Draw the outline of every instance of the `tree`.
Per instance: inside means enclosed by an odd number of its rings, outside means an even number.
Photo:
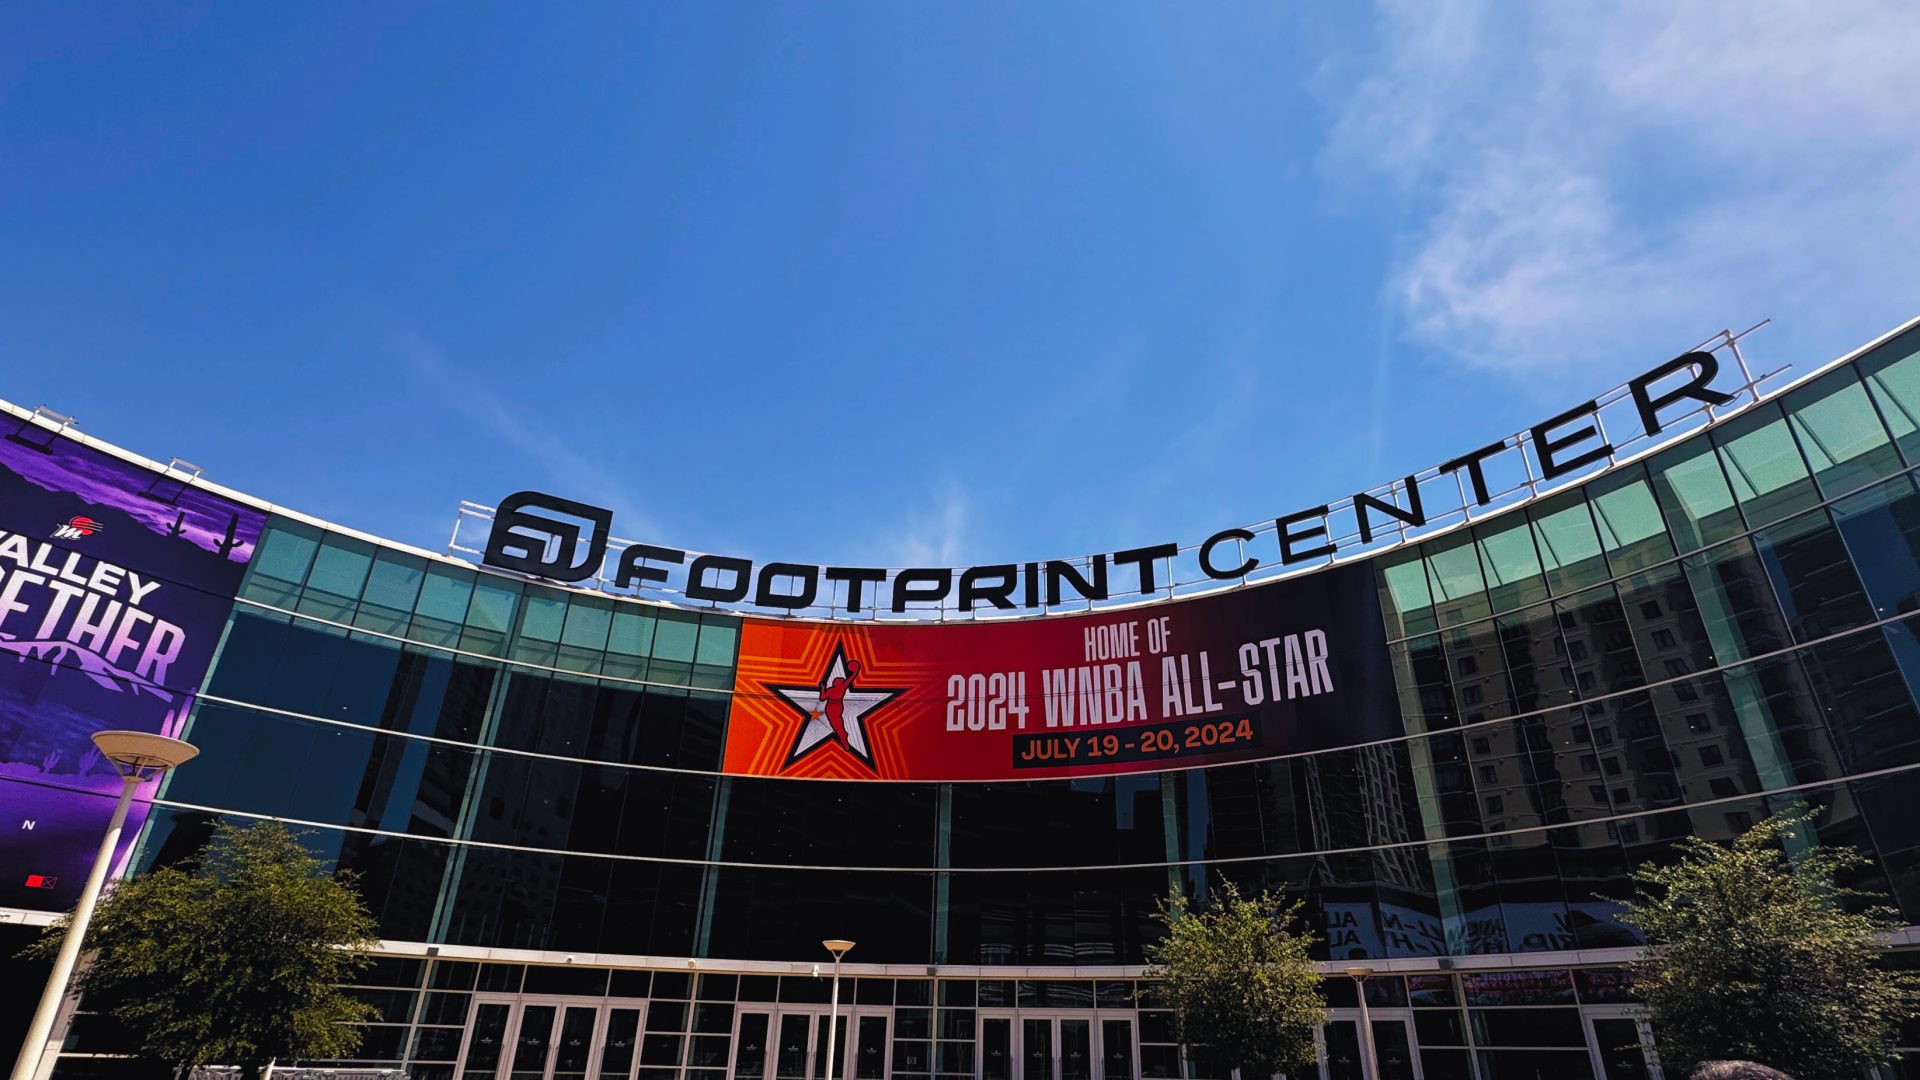
[[[1644,865],[1634,873],[1637,890],[1622,919],[1642,931],[1648,944],[1633,973],[1651,1015],[1656,1050],[1671,1075],[1681,1075],[1706,1059],[1746,1059],[1772,1065],[1802,1080],[1853,1080],[1864,1066],[1892,1061],[1898,1023],[1915,1013],[1917,983],[1878,964],[1884,950],[1877,936],[1901,924],[1895,913],[1882,908],[1848,911],[1845,901],[1866,895],[1837,885],[1836,876],[1867,861],[1853,849],[1812,846],[1788,856],[1814,815],[1802,803],[1766,819],[1726,846],[1693,837],[1679,843],[1680,860],[1669,866]]]
[[[1328,1018],[1318,975],[1310,956],[1312,934],[1290,932],[1303,904],[1283,905],[1284,896],[1266,892],[1244,899],[1233,884],[1227,883],[1204,912],[1194,913],[1182,894],[1161,902],[1158,917],[1168,932],[1149,951],[1149,977],[1160,981],[1175,1013],[1178,1035],[1203,1069],[1202,1075],[1223,1076],[1236,1066],[1247,1079],[1312,1068],[1315,1061],[1315,1034]]]
[[[374,1019],[375,1011],[339,988],[370,962],[377,927],[346,875],[334,875],[280,822],[264,821],[245,828],[222,823],[191,864],[162,869],[117,883],[96,909],[86,945],[95,953],[76,979],[79,988],[99,1001],[136,1036],[144,1053],[162,1061],[184,1065],[238,1064],[250,1078],[271,1061],[346,1057],[358,1048],[361,1032],[348,1024]],[[63,919],[27,952],[50,956],[57,951],[66,923]]]

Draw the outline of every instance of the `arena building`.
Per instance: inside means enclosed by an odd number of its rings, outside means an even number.
[[[357,1063],[430,1080],[1110,1080],[1193,1077],[1144,971],[1161,899],[1230,882],[1303,896],[1329,979],[1322,1076],[1361,1079],[1360,982],[1383,1080],[1654,1077],[1625,965],[1638,942],[1617,917],[1633,870],[1689,835],[1722,840],[1797,799],[1818,807],[1818,838],[1871,854],[1860,880],[1920,925],[1920,320],[1817,370],[1753,373],[1731,333],[1525,432],[1364,494],[1188,543],[987,567],[886,569],[767,563],[617,540],[606,510],[530,492],[460,510],[447,552],[422,551],[325,523],[82,436],[59,414],[12,407],[0,459],[0,718],[6,952],[73,903],[117,788],[86,735],[129,726],[180,735],[202,752],[142,797],[122,867],[133,874],[193,852],[219,820],[284,819],[358,881],[383,930],[382,957],[358,992],[380,1009]],[[113,1025],[80,1005],[61,1020],[61,1078],[140,1074]],[[839,1062],[826,1062],[833,937],[857,942],[841,968]]]

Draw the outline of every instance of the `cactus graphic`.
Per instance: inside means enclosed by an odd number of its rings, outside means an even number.
[[[84,776],[92,772],[94,767],[101,759],[101,754],[97,747],[90,745],[88,749],[79,760],[78,774]]]
[[[233,513],[230,517],[223,537],[218,547],[219,554],[224,558],[229,557],[238,544],[237,538],[238,520],[238,513]]]
[[[55,749],[47,753],[43,758],[41,766],[42,772],[46,774],[52,773],[61,756],[59,750]]]
[[[178,538],[182,536],[184,532],[184,509],[176,514],[174,521],[167,531],[168,536],[174,538]]]

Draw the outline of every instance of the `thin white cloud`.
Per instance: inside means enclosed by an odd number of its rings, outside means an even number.
[[[968,550],[971,501],[957,486],[949,485],[939,492],[933,504],[912,514],[894,535],[895,540],[883,553],[883,565],[897,567],[944,567],[964,565]]]
[[[615,511],[615,534],[628,539],[660,540],[658,525],[633,502],[630,484],[603,463],[571,449],[565,433],[543,428],[527,418],[525,406],[516,410],[476,380],[455,371],[440,345],[415,332],[397,336],[394,347],[416,377],[431,389],[435,398],[447,402],[478,424],[489,435],[515,449],[539,466],[556,485],[555,494],[578,499]],[[505,492],[486,492],[474,494],[481,502],[497,497]]]
[[[1387,182],[1411,211],[1389,297],[1413,340],[1471,364],[1517,371],[1644,363],[1649,351],[1682,347],[1728,325],[1770,316],[1785,324],[1771,340],[1797,346],[1853,344],[1913,314],[1920,301],[1920,106],[1920,5],[1895,0],[1802,5],[1695,2],[1603,6],[1388,2],[1379,9],[1379,51],[1344,91],[1325,157],[1330,180]],[[1814,363],[1826,355],[1780,357]]]

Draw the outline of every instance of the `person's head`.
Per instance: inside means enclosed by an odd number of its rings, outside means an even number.
[[[1722,1061],[1702,1062],[1690,1075],[1689,1080],[1793,1080],[1787,1074],[1767,1066],[1748,1061]]]

